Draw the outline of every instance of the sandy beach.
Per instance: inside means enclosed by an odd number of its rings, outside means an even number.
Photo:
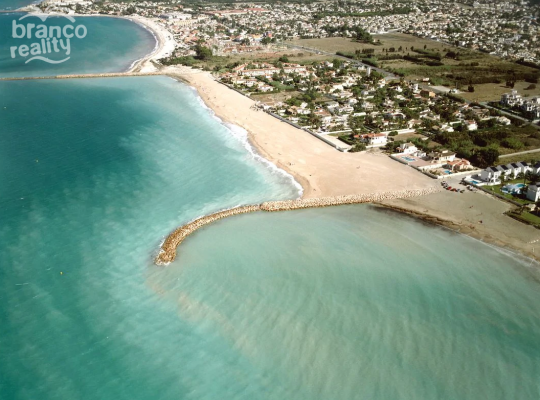
[[[141,25],[150,31],[156,39],[156,45],[152,52],[140,59],[134,62],[126,73],[150,73],[157,72],[158,68],[153,63],[153,62],[165,57],[170,56],[176,47],[176,42],[172,34],[163,26],[155,20],[136,15],[123,16],[99,14],[78,14],[76,13],[72,16],[79,17],[102,17],[126,19],[132,21]]]
[[[388,200],[380,203],[384,206],[413,215],[427,221],[442,225],[458,232],[511,251],[516,251],[526,256],[540,261],[540,231],[532,226],[521,223],[504,214],[511,209],[511,205],[482,192],[466,192],[460,195],[454,192],[442,191],[436,193],[414,198]]]
[[[264,112],[253,108],[254,100],[240,94],[215,80],[210,73],[183,66],[165,67],[156,66],[153,62],[170,54],[176,45],[171,33],[166,28],[155,21],[139,16],[123,17],[143,25],[152,31],[157,40],[156,48],[148,55],[134,64],[128,73],[147,74],[163,74],[180,80],[195,88],[205,103],[224,121],[244,128],[248,133],[249,141],[259,154],[292,175],[304,188],[302,199],[355,195],[396,191],[440,188],[440,182],[430,178],[409,167],[394,161],[380,153],[342,153],[306,132],[281,121]],[[503,214],[511,209],[510,205],[481,192],[458,194],[452,192],[442,191],[437,193],[413,198],[388,200],[380,202],[381,206],[394,209],[449,228],[495,245],[517,251],[527,256],[540,260],[535,251],[536,244],[540,239],[540,232],[532,226],[525,225]]]
[[[132,67],[129,72],[139,72],[144,73],[157,71],[156,66],[151,62],[159,59],[170,56],[176,47],[176,42],[172,34],[167,29],[157,22],[151,19],[135,15],[133,15],[125,18],[138,23],[144,26],[152,32],[156,38],[157,42],[156,47],[152,53],[142,59],[137,61]]]
[[[249,133],[250,142],[262,156],[293,175],[304,188],[304,198],[336,196],[409,189],[420,189],[436,186],[437,182],[404,165],[400,164],[381,154],[361,153],[342,153],[306,132],[281,121],[262,111],[257,111],[252,108],[254,101],[215,81],[210,73],[200,71],[185,67],[167,67],[160,70],[170,76],[176,77],[195,87],[204,101],[221,119],[246,129]]]
[[[167,67],[160,70],[168,75],[182,80],[196,89],[206,104],[223,120],[242,127],[248,131],[250,141],[260,154],[295,177],[304,189],[304,198],[351,195],[410,189],[420,189],[440,187],[440,181],[432,179],[379,153],[342,153],[304,131],[295,128],[261,111],[257,111],[252,108],[254,101],[215,81],[211,74],[186,67]],[[536,240],[540,240],[540,231],[503,214],[510,209],[510,205],[481,192],[458,194],[454,192],[442,191],[420,197],[383,201],[381,205],[441,225],[491,244],[514,251],[539,260],[535,252]]]

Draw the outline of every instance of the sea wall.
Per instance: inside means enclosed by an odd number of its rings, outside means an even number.
[[[259,211],[273,212],[322,207],[351,204],[357,204],[373,202],[379,202],[392,199],[414,197],[434,193],[440,190],[436,188],[426,188],[366,194],[329,197],[306,199],[267,202],[257,205],[242,206],[214,213],[197,219],[177,229],[166,238],[161,247],[160,251],[154,262],[159,265],[165,265],[173,261],[176,256],[177,247],[191,234],[198,229],[215,221],[235,215]]]

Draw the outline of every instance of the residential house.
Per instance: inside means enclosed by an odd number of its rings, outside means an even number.
[[[467,120],[466,122],[465,120],[465,125],[468,131],[475,131],[478,129],[478,125],[477,125],[476,121],[472,120]]]
[[[460,172],[469,170],[474,168],[473,167],[469,160],[457,158],[456,157],[453,161],[449,161],[443,166],[454,172]]]
[[[480,179],[486,182],[493,183],[495,183],[499,181],[500,176],[502,172],[496,167],[489,167],[480,172]]]
[[[382,133],[371,133],[373,134],[368,134],[360,135],[360,138],[369,146],[377,147],[379,146],[383,146],[387,144],[387,135],[386,135]]]
[[[480,173],[480,177],[483,181],[491,183],[495,183],[499,181],[503,175],[509,178],[514,179],[521,173],[525,173],[531,170],[534,172],[534,168],[532,168],[525,162],[517,162],[505,165],[493,166],[487,168]],[[540,163],[537,163],[538,169],[536,170],[540,171]]]
[[[421,90],[420,92],[420,96],[426,98],[432,98],[436,96],[436,93],[432,91],[426,90]]]
[[[445,150],[437,151],[433,151],[428,154],[428,156],[432,162],[436,163],[439,162],[443,162],[454,161],[456,154],[456,153],[449,150],[443,149]]]
[[[410,143],[405,143],[403,144],[399,147],[397,149],[399,153],[408,154],[412,154],[417,152],[419,150],[418,149],[414,144],[409,142]]]
[[[515,106],[520,105],[523,103],[523,99],[521,95],[518,94],[517,90],[512,90],[511,93],[507,93],[503,94],[500,101],[503,105],[511,107]]]
[[[535,202],[539,201],[540,197],[540,182],[535,183],[537,184],[532,184],[528,186],[526,195],[527,199]]]

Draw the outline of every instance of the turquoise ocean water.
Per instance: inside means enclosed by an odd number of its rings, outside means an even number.
[[[206,109],[191,88],[165,77],[75,80],[0,81],[0,400],[39,399],[474,399],[538,399],[540,395],[540,275],[534,265],[473,240],[398,214],[363,205],[279,213],[259,213],[223,220],[194,234],[180,246],[178,259],[166,268],[153,266],[152,259],[162,239],[175,227],[201,215],[235,205],[298,197],[298,185],[249,150],[242,129],[224,126]],[[123,57],[128,62],[138,57],[136,51]],[[104,53],[103,67],[114,68]],[[72,73],[85,66],[73,65]]]
[[[28,5],[35,2],[24,0],[0,0],[0,10],[14,10]]]
[[[96,73],[126,71],[132,65],[133,61],[142,58],[155,47],[156,41],[152,33],[143,27],[126,19],[102,17],[76,17],[74,23],[63,17],[49,17],[43,22],[37,17],[30,17],[20,20],[25,14],[19,13],[0,14],[0,77],[20,77],[45,76],[80,73]],[[76,37],[70,38],[70,49],[69,60],[58,64],[52,64],[39,60],[34,60],[26,63],[32,56],[21,57],[17,50],[13,59],[10,48],[25,45],[29,47],[34,43],[41,43],[41,39],[34,38],[35,30],[32,30],[32,38],[17,39],[13,37],[13,20],[19,25],[24,25],[26,30],[27,24],[53,26],[63,28],[67,25],[77,26],[82,25],[86,28],[87,33],[85,37],[80,39]],[[58,45],[59,53],[49,52],[45,56],[54,61],[64,60],[67,56],[65,51]],[[21,35],[23,30],[19,29],[15,35]],[[73,31],[67,30],[68,36]],[[84,35],[81,29],[80,36]]]

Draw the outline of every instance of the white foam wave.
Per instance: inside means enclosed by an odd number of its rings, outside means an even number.
[[[138,63],[146,58],[148,58],[152,56],[156,53],[159,48],[159,40],[154,31],[144,24],[137,20],[129,18],[127,18],[128,20],[137,24],[145,29],[152,34],[153,38],[154,36],[155,43],[154,47],[151,52],[140,58],[133,61],[127,70],[123,72],[128,72],[132,70],[136,65]]]
[[[219,118],[211,108],[207,106],[203,99],[199,96],[197,91],[194,87],[190,87],[197,96],[197,99],[200,105],[210,113],[212,117],[228,129],[231,133],[232,137],[239,141],[252,157],[255,160],[262,164],[274,174],[279,176],[290,183],[297,189],[299,198],[302,197],[303,191],[303,187],[295,180],[293,176],[284,170],[278,167],[274,164],[257,153],[256,149],[250,144],[248,133],[245,129],[239,126],[226,122]]]
[[[279,176],[290,182],[298,191],[298,197],[301,197],[303,193],[303,187],[295,180],[293,176],[284,170],[278,167],[273,163],[261,156],[251,144],[249,140],[248,132],[243,128],[230,123],[221,123],[230,131],[233,137],[239,141],[254,159],[262,164],[271,171],[271,173]]]

